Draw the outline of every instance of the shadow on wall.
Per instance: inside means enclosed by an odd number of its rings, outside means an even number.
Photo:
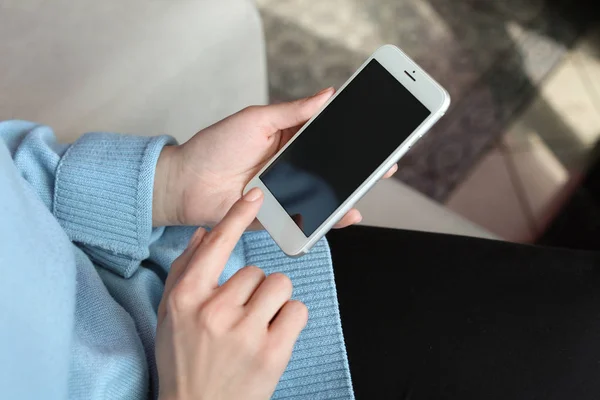
[[[277,102],[309,95],[327,86],[340,86],[380,44],[393,43],[402,48],[450,92],[454,102],[445,118],[416,146],[403,159],[397,177],[414,188],[439,201],[444,201],[455,186],[505,131],[507,126],[536,93],[539,84],[592,22],[591,0],[507,0],[503,1],[467,0],[458,2],[443,0],[331,0],[307,5],[303,0],[258,0],[266,32],[271,100]],[[568,132],[568,127],[550,105],[542,105],[544,117],[556,122],[555,126]]]

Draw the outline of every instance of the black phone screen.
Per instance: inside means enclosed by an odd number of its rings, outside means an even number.
[[[261,180],[307,237],[313,233],[407,138],[430,114],[429,110],[384,68],[377,60],[373,59],[276,160],[260,176]]]

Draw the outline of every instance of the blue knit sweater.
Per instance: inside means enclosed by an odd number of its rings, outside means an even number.
[[[162,147],[173,140],[166,136],[150,138],[101,133],[86,134],[72,145],[57,144],[51,129],[28,122],[13,121],[0,124],[0,399],[143,399],[156,397],[158,384],[154,352],[157,307],[163,291],[163,282],[171,263],[185,247],[193,228],[175,227],[153,229],[151,225],[154,168]],[[258,265],[268,273],[279,271],[286,273],[294,282],[294,296],[309,307],[309,323],[297,342],[291,361],[276,390],[274,399],[340,399],[353,397],[341,327],[330,256],[326,242],[322,241],[306,256],[300,259],[287,259],[265,232],[245,233],[232,255],[220,280],[224,281],[246,264]]]

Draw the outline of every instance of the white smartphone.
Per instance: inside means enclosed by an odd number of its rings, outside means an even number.
[[[302,256],[333,227],[353,206],[445,113],[450,103],[450,97],[447,91],[398,48],[392,45],[385,45],[377,50],[350,78],[311,120],[306,123],[298,132],[246,186],[244,193],[257,186],[264,192],[264,201],[257,218],[283,251],[290,256]]]

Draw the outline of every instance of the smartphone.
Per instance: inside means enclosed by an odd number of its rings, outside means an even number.
[[[258,173],[245,187],[244,193],[257,186],[264,192],[264,201],[257,218],[283,251],[291,257],[306,254],[400,158],[444,115],[450,104],[450,97],[447,91],[398,48],[392,45],[385,45],[377,50],[350,78],[337,92]]]

